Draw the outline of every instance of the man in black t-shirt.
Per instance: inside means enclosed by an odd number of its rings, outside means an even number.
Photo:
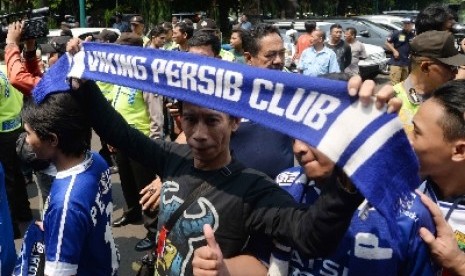
[[[333,50],[336,54],[339,67],[341,72],[351,64],[352,58],[351,48],[349,44],[342,40],[343,30],[342,26],[338,24],[333,24],[330,28],[330,40],[327,42],[325,42],[325,46]]]

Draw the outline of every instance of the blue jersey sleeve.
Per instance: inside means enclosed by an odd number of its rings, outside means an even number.
[[[436,275],[440,268],[434,264],[431,258],[429,249],[418,234],[420,228],[425,227],[434,234],[435,232],[435,228],[434,223],[429,212],[424,205],[420,202],[419,197],[415,195],[415,199],[412,208],[407,211],[404,211],[403,215],[397,220],[401,230],[405,245],[409,247],[403,252],[407,252],[405,259],[402,275]]]
[[[47,250],[46,251],[46,261],[61,262],[71,264],[78,264],[80,259],[83,244],[89,232],[91,222],[89,216],[80,211],[71,208],[52,209],[47,216],[47,220],[45,242]]]

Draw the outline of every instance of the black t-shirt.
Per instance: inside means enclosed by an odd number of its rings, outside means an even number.
[[[345,68],[349,66],[351,64],[352,56],[350,45],[348,45],[345,41],[341,40],[338,44],[334,45],[330,44],[327,41],[325,44],[328,48],[332,49],[336,54],[339,67],[340,68],[341,72],[343,72]]]

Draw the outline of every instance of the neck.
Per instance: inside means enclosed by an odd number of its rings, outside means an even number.
[[[410,82],[411,87],[415,89],[416,93],[420,94],[421,95],[429,94],[430,93],[432,89],[431,86],[427,80],[425,80],[416,74],[412,73],[413,74],[410,74],[404,82]]]
[[[184,42],[181,44],[179,44],[180,49],[183,51],[188,51],[188,46],[187,42],[188,41]]]
[[[66,170],[71,168],[81,163],[85,160],[85,152],[80,155],[76,157],[77,156],[68,156],[61,153],[53,160],[53,162],[56,167],[58,172]]]
[[[227,154],[223,154],[213,160],[210,160],[206,161],[198,159],[194,157],[194,167],[197,169],[207,171],[217,170],[222,168],[226,166],[230,163],[231,163],[232,158],[230,153],[228,149]]]
[[[330,39],[329,44],[333,45],[337,45],[338,44],[340,40],[338,41],[331,40]]]
[[[317,52],[322,50],[324,48],[324,44],[315,44],[314,47]]]
[[[464,183],[465,175],[465,171],[461,165],[461,168],[455,168],[442,175],[438,176],[430,177],[437,185],[440,191],[443,198],[457,197],[460,196],[465,195],[465,187]]]
[[[241,47],[234,47],[235,52],[242,54],[243,54],[244,51],[243,50]]]

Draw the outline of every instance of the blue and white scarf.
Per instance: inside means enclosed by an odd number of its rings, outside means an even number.
[[[249,119],[296,138],[315,146],[341,167],[352,180],[359,190],[378,211],[386,217],[393,233],[397,232],[395,220],[400,206],[400,199],[407,199],[409,194],[419,185],[418,162],[396,114],[388,114],[383,110],[378,110],[372,105],[364,108],[361,103],[348,95],[346,83],[248,66],[197,55],[175,51],[166,51],[108,44],[84,43],[81,51],[73,57],[62,57],[47,73],[33,92],[37,102],[42,101],[48,94],[71,89],[67,78],[72,77],[102,81],[152,92]]]

